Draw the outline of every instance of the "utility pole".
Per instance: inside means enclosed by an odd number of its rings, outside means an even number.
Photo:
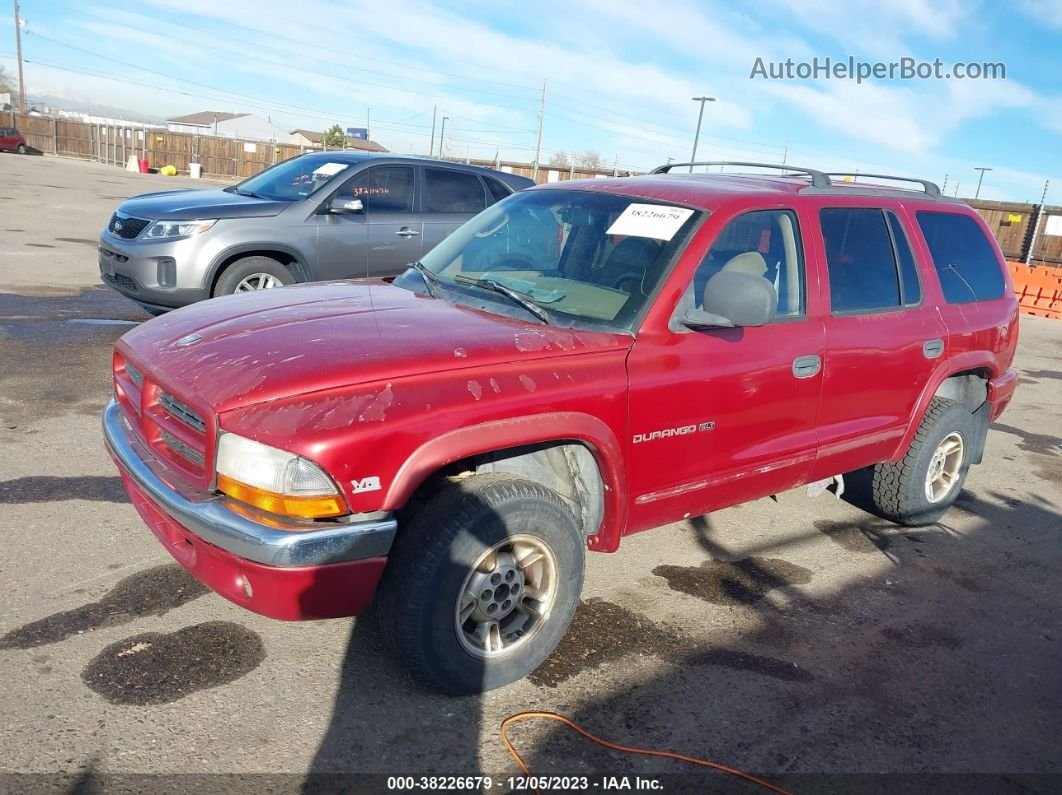
[[[953,197],[957,198],[960,182],[961,181],[957,179],[954,190]]]
[[[717,101],[715,97],[702,96],[692,98],[692,101],[696,101],[700,102],[700,107],[697,125],[693,143],[693,148],[691,158],[691,163],[696,162],[696,156],[698,145],[699,135],[703,118],[704,106],[705,102],[712,102]],[[689,168],[689,173],[694,173],[692,164]]]
[[[540,105],[538,134],[533,169],[532,179],[537,180],[541,150],[542,137],[543,133],[544,115],[545,100],[546,94],[546,80],[544,80],[543,85]]]
[[[449,119],[449,117],[444,116],[442,120],[440,135],[439,140],[440,141],[439,148],[439,156],[441,160],[443,156],[443,147],[446,123]]]
[[[367,118],[366,137],[366,141],[371,140],[371,107],[367,107]]]
[[[429,148],[429,158],[434,154],[434,146],[436,123],[437,109],[437,105],[433,105],[433,118],[431,136]]]
[[[943,183],[942,187],[941,192],[946,195],[946,191],[948,182],[949,175],[947,174],[946,173]]]
[[[26,113],[26,101],[23,60],[21,44],[21,21],[19,5],[19,0],[14,0],[14,16],[18,75],[19,91],[19,113]]]
[[[1049,185],[1049,180],[1045,180],[1045,183],[1039,206],[1037,208],[1036,218],[1029,241],[1028,247],[1024,259],[1024,264],[1030,264],[1032,260],[1034,251],[1045,211],[1045,206],[1046,196]]]
[[[788,142],[786,142],[784,146],[782,164],[783,166],[787,164],[788,148]]]
[[[979,194],[985,170],[986,171],[994,170],[990,167],[975,167],[974,170],[980,171],[977,188],[975,192],[975,200],[979,198]]]

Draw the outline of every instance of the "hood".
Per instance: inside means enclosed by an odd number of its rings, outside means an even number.
[[[184,220],[265,217],[275,216],[291,205],[291,202],[266,200],[238,194],[228,189],[185,189],[181,190],[152,193],[132,197],[121,204],[118,209],[128,215],[153,220]]]
[[[555,328],[481,311],[413,293],[378,280],[311,284],[210,299],[150,320],[125,334],[118,342],[119,353],[130,357],[147,374],[180,396],[199,398],[218,413],[266,401],[339,387],[442,371],[498,365],[510,362],[626,348],[633,342],[627,335]]]

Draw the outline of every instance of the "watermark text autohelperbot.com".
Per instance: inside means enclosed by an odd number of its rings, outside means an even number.
[[[762,58],[757,58],[750,72],[749,79],[778,80],[854,80],[858,83],[871,80],[1006,80],[1006,64],[1002,62],[957,62],[947,65],[939,57],[927,62],[906,56],[894,61],[872,61],[858,60],[851,56],[844,59],[822,58],[817,56],[810,60],[796,61],[791,58],[781,61],[766,61]]]

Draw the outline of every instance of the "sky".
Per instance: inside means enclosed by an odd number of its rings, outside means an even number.
[[[607,165],[636,171],[690,158],[700,105],[692,97],[716,97],[705,105],[697,160],[752,160],[842,171],[879,172],[926,178],[944,184],[947,195],[974,196],[980,167],[986,167],[980,198],[1038,202],[1049,179],[1047,202],[1062,205],[1062,0],[848,0],[760,0],[754,3],[623,0],[539,0],[534,5],[471,0],[462,3],[418,2],[353,3],[346,0],[95,0],[21,0],[27,92],[104,105],[161,118],[199,111],[253,112],[290,128],[365,127],[391,151],[427,154],[435,112],[437,148],[442,118],[446,117],[445,155],[530,161],[535,157],[543,92],[541,163],[561,152],[597,151]],[[1005,64],[1005,79],[801,79],[797,64],[851,59],[864,62],[941,61],[946,74],[957,64]],[[0,63],[12,77],[16,72],[13,11],[0,16]],[[792,58],[793,77],[769,80],[761,74]]]

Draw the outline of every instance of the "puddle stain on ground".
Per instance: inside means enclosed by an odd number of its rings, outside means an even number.
[[[832,541],[849,551],[864,554],[880,552],[887,552],[893,544],[893,540],[883,532],[884,527],[878,527],[870,522],[839,522],[824,520],[818,520],[813,523],[815,528],[825,535]]]
[[[1062,380],[1062,372],[1050,370],[1024,370],[1023,373],[1030,378],[1037,379],[1041,379]]]
[[[627,659],[633,655],[657,657],[678,665],[690,667],[717,666],[756,673],[785,681],[807,682],[814,678],[810,673],[782,660],[731,649],[696,649],[690,652],[695,642],[677,631],[659,625],[644,616],[599,598],[590,598],[580,603],[572,622],[560,643],[547,660],[527,678],[532,684],[553,688],[583,672],[613,661]]]
[[[706,561],[699,566],[660,565],[653,569],[652,574],[665,578],[672,590],[687,594],[718,605],[751,605],[761,600],[772,590],[787,586],[809,584],[812,578],[812,571],[781,559],[749,557],[735,561]]]
[[[101,651],[82,672],[82,679],[88,687],[111,703],[142,706],[170,703],[198,691],[231,683],[256,669],[266,658],[264,646],[258,634],[238,624],[216,621],[186,627],[172,633],[143,633],[112,644]]]
[[[598,598],[590,598],[580,603],[569,627],[560,643],[548,659],[527,678],[534,684],[553,687],[588,668],[635,654],[654,656],[667,656],[682,648],[683,641],[679,633],[659,627],[652,621],[623,607]]]
[[[77,634],[125,624],[143,616],[160,616],[205,594],[209,591],[177,564],[168,564],[148,569],[120,580],[101,600],[75,609],[56,614],[12,630],[0,638],[0,649],[28,649],[55,643]]]
[[[695,665],[709,665],[727,667],[735,670],[752,672],[782,680],[806,683],[814,680],[814,675],[792,663],[761,655],[728,649],[714,649],[691,657],[686,662]]]
[[[101,502],[124,503],[129,502],[120,477],[96,476],[62,477],[58,476],[30,476],[6,481],[0,481],[0,504],[43,503],[80,499]]]
[[[991,429],[1019,437],[1018,447],[1025,452],[1048,456],[1062,454],[1062,439],[1057,436],[1035,433],[1001,423],[992,423]]]
[[[82,238],[64,237],[58,237],[55,240],[64,242],[86,244],[97,248],[98,242],[97,240]]]
[[[882,635],[905,648],[925,649],[944,648],[953,651],[960,649],[964,644],[963,639],[947,628],[923,622],[915,622],[905,626],[887,626],[880,631]]]

